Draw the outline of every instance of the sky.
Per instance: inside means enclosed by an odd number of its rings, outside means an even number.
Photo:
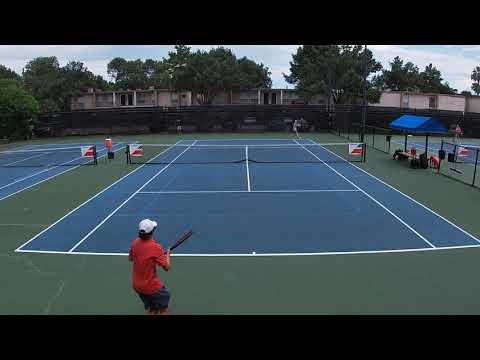
[[[36,45],[32,46],[24,45],[0,45],[0,64],[4,65],[21,74],[23,68],[29,60],[41,56],[56,56],[62,66],[71,60],[83,62],[89,70],[110,80],[107,74],[107,63],[115,57],[122,57],[130,60],[151,58],[160,59],[167,56],[168,52],[173,50],[173,45],[112,45]],[[368,45],[375,57],[384,67],[389,68],[389,64],[395,56],[414,63],[422,70],[427,65],[431,63],[441,71],[443,77],[451,86],[459,91],[470,90],[471,84],[470,76],[474,67],[480,65],[480,45],[411,45]],[[271,72],[272,84],[273,88],[292,88],[292,85],[286,83],[282,73],[289,74],[289,62],[299,45],[222,45],[232,50],[237,57],[245,56],[259,63],[265,64]],[[193,49],[208,49],[218,45],[192,45]]]

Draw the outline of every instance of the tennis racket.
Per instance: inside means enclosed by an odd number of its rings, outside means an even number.
[[[182,244],[188,239],[192,236],[193,232],[194,231],[190,230],[187,232],[171,246],[169,249],[170,252],[174,250],[176,248]]]

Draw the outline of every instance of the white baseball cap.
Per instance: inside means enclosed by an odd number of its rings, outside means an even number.
[[[143,219],[139,224],[139,231],[142,232],[147,233],[147,234],[152,232],[157,227],[157,223],[156,222],[149,219]]]

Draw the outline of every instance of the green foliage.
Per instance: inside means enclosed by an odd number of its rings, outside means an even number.
[[[0,64],[0,79],[11,79],[21,81],[22,77],[12,70]]]
[[[463,91],[462,90],[461,95],[468,97],[468,96],[472,96],[472,95],[471,91],[465,91],[467,90]]]
[[[471,88],[475,93],[477,96],[480,95],[480,66],[478,66],[474,68],[471,75],[471,79],[473,82]]]
[[[114,80],[116,87],[120,89],[145,89],[151,86],[158,88],[164,88],[169,87],[169,77],[167,71],[168,67],[165,61],[157,61],[150,59],[145,60],[145,62],[139,59],[131,61],[120,58],[114,58],[107,66],[107,72]]]
[[[168,65],[168,72],[170,76],[172,87],[176,90],[191,90],[194,95],[200,104],[211,104],[216,96],[222,91],[246,89],[264,87],[271,87],[270,73],[267,67],[262,64],[257,64],[253,61],[245,57],[237,59],[230,49],[222,47],[213,48],[208,51],[203,51],[199,50],[193,53],[189,48],[183,45],[175,46],[175,52],[170,52],[166,62]]]
[[[424,71],[419,74],[420,91],[428,93],[454,94],[456,94],[457,90],[450,87],[448,82],[443,83],[443,80],[441,76],[441,72],[437,69],[431,64],[427,65]]]
[[[447,82],[444,83],[440,71],[431,64],[425,67],[425,71],[421,72],[417,66],[410,62],[404,63],[404,61],[397,56],[390,63],[390,69],[384,69],[381,76],[379,78],[382,88],[394,91],[407,91],[431,93],[453,94],[458,93],[456,89],[451,88]]]
[[[25,85],[40,104],[41,112],[60,111],[62,102],[61,96],[62,90],[60,67],[56,57],[39,57],[28,62],[23,71],[23,77]]]
[[[397,55],[390,64],[390,70],[384,69],[379,79],[382,83],[383,88],[393,91],[420,91],[420,73],[418,67],[410,62],[404,63]]]
[[[290,75],[284,75],[287,82],[295,85],[298,92],[308,103],[313,96],[320,94],[335,103],[360,103],[363,95],[364,51],[363,46],[335,45],[306,45],[298,48],[290,63]],[[371,51],[367,49],[367,95],[370,102],[378,101],[381,92],[377,89],[379,83],[374,74],[381,70],[381,64],[374,59]]]
[[[108,90],[111,86],[100,76],[96,76],[86,68],[82,62],[72,61],[68,63],[63,67],[60,66],[56,57],[40,57],[34,59],[27,64],[23,72],[23,77],[25,85],[38,101],[42,112],[69,111],[71,97],[76,96],[84,92],[89,88],[94,88],[102,90]]]
[[[20,81],[9,79],[0,79],[0,138],[22,139],[27,138],[31,135],[31,131],[33,124],[40,109],[40,106],[33,96],[29,94]]]

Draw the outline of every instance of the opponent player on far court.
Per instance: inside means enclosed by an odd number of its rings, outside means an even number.
[[[300,121],[297,119],[296,118],[293,124],[293,131],[295,132],[296,136],[296,138],[299,138],[298,129],[300,126]]]
[[[138,238],[133,241],[129,253],[129,260],[133,262],[132,279],[132,287],[144,303],[146,314],[153,315],[167,315],[170,297],[170,293],[156,273],[156,266],[159,265],[167,272],[170,268],[170,250],[165,251],[163,247],[153,239],[153,234],[157,226],[156,222],[148,219],[144,219],[139,224],[139,229]]]

